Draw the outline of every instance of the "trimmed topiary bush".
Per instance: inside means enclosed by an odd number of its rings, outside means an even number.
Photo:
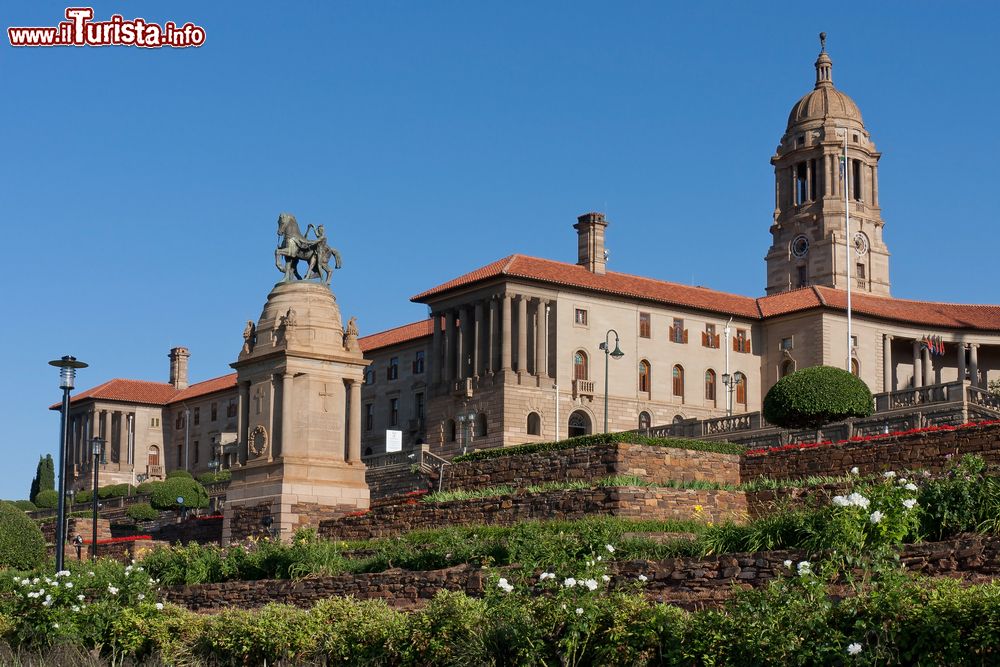
[[[98,498],[103,499],[128,496],[135,492],[135,487],[132,487],[130,484],[125,483],[119,484],[105,486],[98,489]]]
[[[58,504],[58,493],[54,490],[48,489],[39,492],[36,496],[35,504],[38,508],[49,509],[56,508]]]
[[[127,516],[135,521],[149,521],[158,518],[159,512],[148,503],[137,503],[128,507],[126,511],[126,516]]]
[[[26,515],[24,511],[9,503],[0,502],[0,568],[8,567],[23,570],[38,568],[45,560],[45,540],[38,524]]]
[[[191,473],[187,471],[182,469],[177,469],[179,470],[174,470],[167,473],[166,479],[183,478],[190,479],[194,479]]]
[[[763,404],[763,416],[769,423],[786,428],[819,428],[826,424],[851,417],[866,417],[871,415],[874,409],[872,394],[866,384],[862,380],[846,370],[827,366],[819,366],[802,369],[782,378],[768,391]]]
[[[13,501],[3,501],[8,502],[13,505],[26,512],[36,510],[37,506],[29,500],[17,500]]]
[[[220,470],[216,472],[201,473],[196,479],[203,484],[211,484],[223,482],[227,482],[231,480],[231,470]]]
[[[160,510],[172,510],[181,509],[176,499],[180,497],[184,498],[184,507],[190,509],[208,507],[209,501],[207,492],[203,485],[193,479],[182,477],[176,477],[164,481],[153,490],[151,497],[151,504],[153,508]]]
[[[140,484],[135,488],[138,495],[151,495],[157,487],[163,483],[161,480],[153,480],[151,481],[147,481]]]

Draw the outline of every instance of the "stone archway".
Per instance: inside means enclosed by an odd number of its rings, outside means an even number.
[[[589,415],[584,410],[578,410],[571,413],[568,422],[568,437],[574,437],[592,434],[592,422]]]

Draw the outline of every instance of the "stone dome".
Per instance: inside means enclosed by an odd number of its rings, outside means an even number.
[[[825,50],[825,33],[820,37],[824,44],[823,48],[815,64],[816,70],[816,81],[814,89],[798,100],[792,108],[788,118],[787,130],[814,121],[822,122],[828,119],[845,120],[863,126],[862,115],[856,103],[847,95],[835,88],[832,81],[832,61]]]

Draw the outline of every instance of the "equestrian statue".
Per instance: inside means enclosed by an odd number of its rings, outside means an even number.
[[[337,250],[329,246],[323,225],[314,228],[312,224],[308,225],[305,235],[302,234],[294,215],[287,213],[280,213],[277,223],[277,234],[281,239],[280,244],[275,251],[275,263],[278,270],[284,273],[283,282],[290,282],[294,279],[298,280],[319,278],[329,287],[333,270],[329,265],[329,261],[331,257],[335,260],[334,269],[342,268],[341,256]],[[305,279],[298,271],[298,261],[303,261],[307,263]],[[315,238],[308,238],[310,231],[314,232]]]

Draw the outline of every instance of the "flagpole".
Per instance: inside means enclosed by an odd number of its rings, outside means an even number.
[[[851,259],[851,244],[849,205],[850,187],[850,173],[847,150],[848,146],[848,129],[844,127],[844,162],[845,184],[845,218],[846,222],[845,239],[845,259],[847,314],[847,363],[846,370],[851,373],[852,333],[851,290],[851,273],[850,269]]]

